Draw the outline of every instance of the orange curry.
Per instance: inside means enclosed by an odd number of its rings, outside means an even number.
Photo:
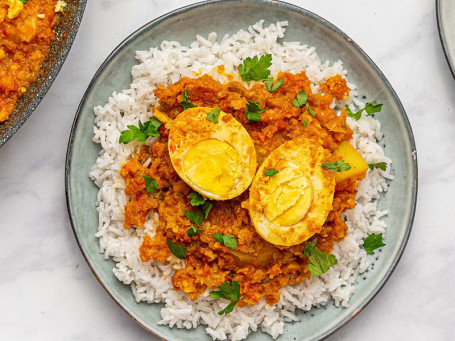
[[[200,227],[203,231],[190,238],[186,232],[193,225],[184,215],[184,210],[194,210],[187,195],[194,191],[176,174],[171,163],[167,145],[169,131],[164,123],[159,129],[160,135],[159,140],[151,146],[144,145],[139,153],[123,166],[120,173],[126,182],[125,194],[131,197],[125,208],[125,229],[144,225],[149,210],[156,209],[160,217],[155,236],[145,236],[140,251],[142,261],[156,260],[165,262],[171,254],[167,241],[168,237],[175,244],[187,247],[186,267],[176,271],[172,279],[174,288],[186,292],[193,301],[208,288],[215,289],[225,282],[237,281],[240,285],[243,298],[237,305],[255,305],[263,296],[271,306],[280,300],[279,289],[287,285],[300,282],[312,276],[307,267],[308,261],[303,252],[306,244],[317,237],[317,248],[329,255],[335,241],[339,241],[347,235],[347,226],[339,214],[354,207],[356,190],[359,179],[365,177],[365,172],[356,178],[347,180],[336,185],[333,207],[320,233],[299,245],[288,247],[276,246],[267,242],[258,235],[250,220],[246,205],[248,198],[248,191],[229,201],[216,201],[208,217]],[[332,152],[344,141],[352,139],[352,131],[346,124],[347,114],[344,109],[339,117],[330,106],[334,97],[338,99],[346,98],[350,90],[341,76],[336,75],[321,86],[325,94],[313,94],[305,71],[298,74],[279,73],[275,79],[283,79],[283,84],[275,93],[270,93],[262,83],[258,83],[247,89],[241,83],[233,81],[223,84],[206,75],[196,79],[184,78],[166,88],[160,87],[154,91],[159,100],[156,110],[160,120],[169,122],[183,111],[180,101],[184,90],[188,88],[188,99],[196,106],[218,108],[232,115],[246,128],[254,143],[260,164],[269,153],[285,142],[299,136],[306,136]],[[245,115],[246,99],[260,103],[260,108],[264,109],[260,123],[248,124]],[[234,251],[214,240],[215,232],[235,235],[239,245]],[[293,106],[293,100],[302,88],[309,95],[308,102],[316,113],[313,117],[307,108]],[[143,178],[137,174],[144,174],[156,179],[160,189],[156,195],[147,194]],[[151,158],[147,167],[142,165]]]
[[[13,111],[18,101],[24,94],[36,78],[43,62],[55,37],[54,30],[58,17],[55,11],[57,0],[30,0],[24,4],[18,0],[0,1],[0,123],[7,120]]]

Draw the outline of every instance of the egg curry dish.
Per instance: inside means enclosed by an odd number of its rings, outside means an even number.
[[[54,29],[58,22],[59,13],[66,5],[63,1],[53,0],[0,0],[0,123],[8,119],[14,110],[18,101],[27,91],[30,86],[35,80],[48,53],[55,36]]]
[[[336,74],[319,87],[323,91],[313,92],[305,71],[297,74],[280,73],[261,82],[244,82],[233,77],[223,84],[206,74],[196,78],[182,78],[176,83],[154,90],[158,101],[151,120],[121,132],[120,142],[127,143],[135,139],[145,142],[135,156],[122,165],[120,173],[125,181],[125,193],[129,199],[124,208],[124,229],[141,228],[149,217],[149,212],[157,212],[156,231],[143,237],[140,253],[141,260],[166,262],[176,257],[183,260],[185,266],[177,267],[172,279],[174,288],[185,292],[192,301],[211,289],[210,297],[225,297],[228,290],[238,291],[236,300],[231,297],[234,306],[254,305],[263,298],[272,306],[280,300],[280,288],[324,273],[338,261],[331,253],[334,244],[346,237],[347,227],[341,215],[344,211],[354,208],[357,183],[364,177],[369,166],[350,143],[353,133],[346,121],[348,114],[344,108],[339,115],[331,108],[332,101],[347,98],[350,91],[345,79]]]

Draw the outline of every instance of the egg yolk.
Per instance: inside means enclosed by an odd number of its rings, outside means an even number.
[[[310,182],[306,176],[296,167],[285,167],[278,174],[271,176],[261,192],[261,202],[265,203],[264,212],[267,218],[271,221],[282,226],[290,226],[298,223],[305,217],[311,205],[313,198],[313,190]]]
[[[216,194],[220,194],[228,192],[234,188],[238,182],[240,174],[240,167],[241,161],[238,152],[230,145],[226,142],[214,139],[208,139],[199,142],[190,147],[185,156],[183,162],[183,170],[188,179],[201,189],[209,191]]]

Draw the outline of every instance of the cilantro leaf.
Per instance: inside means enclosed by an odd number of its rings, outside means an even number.
[[[307,127],[308,124],[306,120],[302,120],[304,121],[302,122],[305,127]]]
[[[322,168],[333,171],[334,172],[343,172],[347,171],[351,169],[351,166],[347,163],[346,163],[342,160],[337,160],[339,161],[330,162],[326,162],[322,164]]]
[[[191,211],[185,210],[184,213],[185,217],[186,217],[192,222],[198,226],[200,226],[204,219],[204,215],[201,212],[197,211]]]
[[[261,120],[261,113],[267,111],[259,108],[259,102],[253,102],[249,100],[246,101],[248,102],[246,106],[245,115],[248,119],[248,124],[258,122]]]
[[[310,257],[310,256],[313,252],[315,248],[315,246],[317,242],[317,238],[312,241],[306,244],[304,250],[304,254],[306,257]]]
[[[156,193],[159,188],[159,187],[156,180],[153,178],[143,174],[137,174],[137,176],[141,177],[145,180],[145,184],[147,192],[152,193]]]
[[[273,64],[271,62],[272,58],[271,54],[261,56],[258,60],[258,56],[255,56],[252,58],[249,57],[244,60],[243,64],[239,65],[238,69],[242,80],[247,82],[253,80],[260,81],[258,80],[266,79],[269,75],[271,71],[267,69]]]
[[[218,233],[214,233],[214,239],[223,245],[230,248],[235,250],[237,247],[238,242],[236,238],[232,235],[230,234]]]
[[[308,96],[304,90],[302,89],[293,100],[293,105],[297,107],[300,107],[305,106],[306,103],[308,99]]]
[[[356,120],[359,120],[361,116],[361,114],[363,111],[363,109],[362,109],[355,113],[350,109],[348,105],[345,105],[346,110],[348,114],[348,116]]]
[[[327,256],[327,254],[315,247],[310,256],[308,257],[311,263],[308,264],[308,268],[312,275],[316,277],[328,271],[331,266],[337,264],[337,260],[335,256],[331,255]]]
[[[26,4],[28,1],[29,0],[18,0],[24,4]]]
[[[273,85],[273,77],[270,77],[265,80],[267,90],[271,93],[275,92],[283,83],[283,81],[284,80],[280,79]]]
[[[184,110],[195,107],[195,106],[192,102],[188,100],[188,89],[185,89],[183,92],[183,96],[180,102],[180,103]]]
[[[221,111],[221,109],[217,108],[218,109],[214,109],[208,113],[206,118],[207,120],[212,122],[216,124],[218,124],[218,117]]]
[[[373,250],[374,250],[381,247],[387,245],[383,243],[382,238],[382,233],[376,235],[373,233],[364,239],[363,247],[368,254],[374,254]]]
[[[185,259],[187,255],[187,247],[176,245],[172,242],[172,240],[168,238],[167,241],[169,248],[173,255],[180,259]]]
[[[316,114],[314,110],[309,106],[308,107],[309,112],[314,118]]]
[[[236,305],[238,301],[242,299],[244,296],[240,297],[240,286],[237,281],[232,281],[230,286],[226,280],[220,287],[220,291],[210,291],[210,297],[215,298],[220,298],[232,301],[225,308],[218,313],[219,315],[228,314],[232,312]]]
[[[271,169],[266,169],[265,171],[265,175],[267,176],[271,176],[275,175],[279,173],[279,171],[273,168],[269,168]]]
[[[372,170],[375,168],[380,169],[384,171],[386,171],[387,167],[387,163],[385,162],[381,162],[377,163],[372,163],[368,164],[369,169]]]
[[[196,192],[191,192],[188,197],[191,199],[190,202],[191,205],[194,206],[198,206],[203,205],[206,201],[200,194]]]
[[[204,231],[203,229],[199,229],[193,226],[191,227],[187,230],[187,235],[190,237],[196,236],[199,231]]]
[[[149,136],[156,137],[160,136],[158,129],[162,124],[159,120],[152,116],[147,122],[143,123],[139,120],[139,128],[133,125],[127,125],[128,130],[122,131],[119,139],[119,143],[123,143],[126,144],[135,140],[142,142],[146,142]]]
[[[205,220],[207,218],[211,210],[214,205],[213,201],[207,200],[206,201],[202,206],[202,210],[204,215]]]
[[[376,104],[377,101],[376,100],[368,103],[367,102],[364,109],[368,115],[370,115],[377,112],[380,112],[382,109],[383,104]]]

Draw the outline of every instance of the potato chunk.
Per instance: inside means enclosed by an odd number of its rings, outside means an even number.
[[[364,159],[348,141],[344,141],[339,145],[338,149],[334,151],[333,156],[339,157],[351,166],[351,170],[344,172],[339,172],[335,173],[335,179],[336,183],[342,182],[348,179],[354,180],[361,179],[365,176],[366,172],[368,169],[368,165]]]

